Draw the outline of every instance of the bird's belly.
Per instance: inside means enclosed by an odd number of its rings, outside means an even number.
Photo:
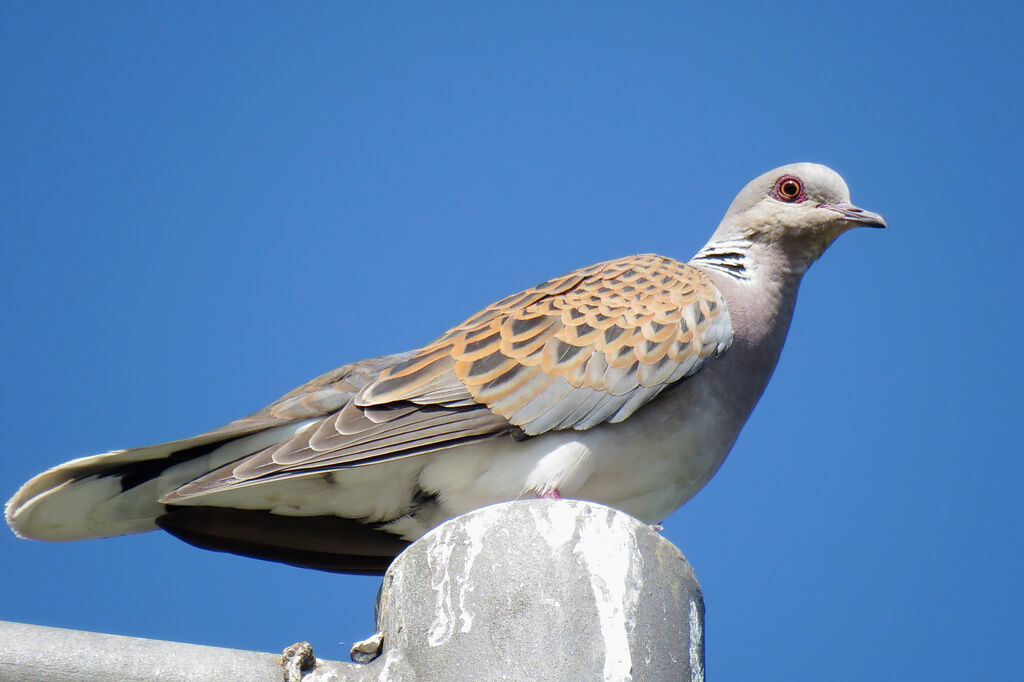
[[[278,514],[298,516],[329,514],[375,523],[411,541],[453,516],[497,502],[554,493],[566,497],[591,500],[620,509],[648,523],[658,523],[698,492],[722,464],[746,415],[731,414],[710,395],[693,396],[699,380],[659,398],[617,425],[606,423],[584,431],[555,431],[519,442],[505,437],[431,453],[203,496],[202,503],[253,509],[267,509]]]
[[[554,491],[563,496],[590,500],[613,506],[649,523],[658,523],[702,488],[722,464],[742,423],[722,423],[735,420],[710,399],[688,403],[691,407],[681,419],[677,401],[666,395],[664,400],[656,400],[620,424],[604,424],[586,431],[558,431],[515,444],[500,439],[434,455],[419,475],[422,488],[436,493],[444,519],[490,503]]]

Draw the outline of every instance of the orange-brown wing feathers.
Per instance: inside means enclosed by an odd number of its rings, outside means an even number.
[[[346,366],[306,384],[250,419],[264,420],[313,418],[313,422],[290,439],[199,478],[164,496],[164,503],[257,482],[420,454],[505,434],[512,423],[531,436],[555,429],[587,429],[606,421],[620,422],[676,381],[696,372],[706,361],[729,346],[732,330],[722,297],[701,271],[673,260],[653,255],[640,255],[593,265],[498,301],[419,350]],[[325,410],[340,401],[341,409]]]
[[[588,428],[602,421],[621,421],[668,385],[696,371],[709,358],[727,348],[733,336],[724,302],[706,275],[688,265],[656,255],[640,255],[593,265],[499,301],[451,330],[401,364],[390,368],[360,393],[355,402],[363,406],[399,401],[448,404],[480,403],[532,435],[556,428]]]

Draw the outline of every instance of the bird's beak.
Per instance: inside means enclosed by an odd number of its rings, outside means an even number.
[[[879,214],[870,212],[857,207],[847,202],[832,204],[820,204],[818,208],[822,208],[834,211],[842,215],[846,221],[850,222],[857,226],[864,226],[878,228],[886,228],[887,224],[883,217]]]

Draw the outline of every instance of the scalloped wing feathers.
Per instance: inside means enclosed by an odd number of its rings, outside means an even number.
[[[732,343],[732,328],[723,298],[704,273],[686,264],[656,255],[639,255],[589,266],[496,302],[419,350],[376,360],[378,373],[352,398],[352,381],[343,381],[354,371],[343,367],[300,387],[252,418],[320,417],[290,439],[200,477],[161,498],[164,503],[284,477],[413,456],[508,433],[512,424],[531,436],[558,429],[589,429],[603,422],[621,422],[671,384],[693,374]]]
[[[698,371],[708,360],[725,350],[732,341],[732,328],[722,296],[704,273],[693,267],[665,257],[647,254],[600,263],[549,281],[495,303],[389,369],[357,395],[356,404],[364,407],[400,401],[453,406],[482,404],[532,436],[554,429],[588,429],[604,421],[620,422],[673,383]]]

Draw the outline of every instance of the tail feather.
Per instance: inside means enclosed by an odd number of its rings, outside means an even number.
[[[49,470],[28,481],[7,503],[5,513],[8,524],[19,537],[53,541],[61,541],[116,536],[157,529],[156,519],[167,511],[158,501],[161,496],[216,468],[256,452],[290,437],[314,420],[306,420],[268,428],[265,423],[240,424],[238,428],[223,428],[186,439],[145,447],[114,451],[77,459]]]

